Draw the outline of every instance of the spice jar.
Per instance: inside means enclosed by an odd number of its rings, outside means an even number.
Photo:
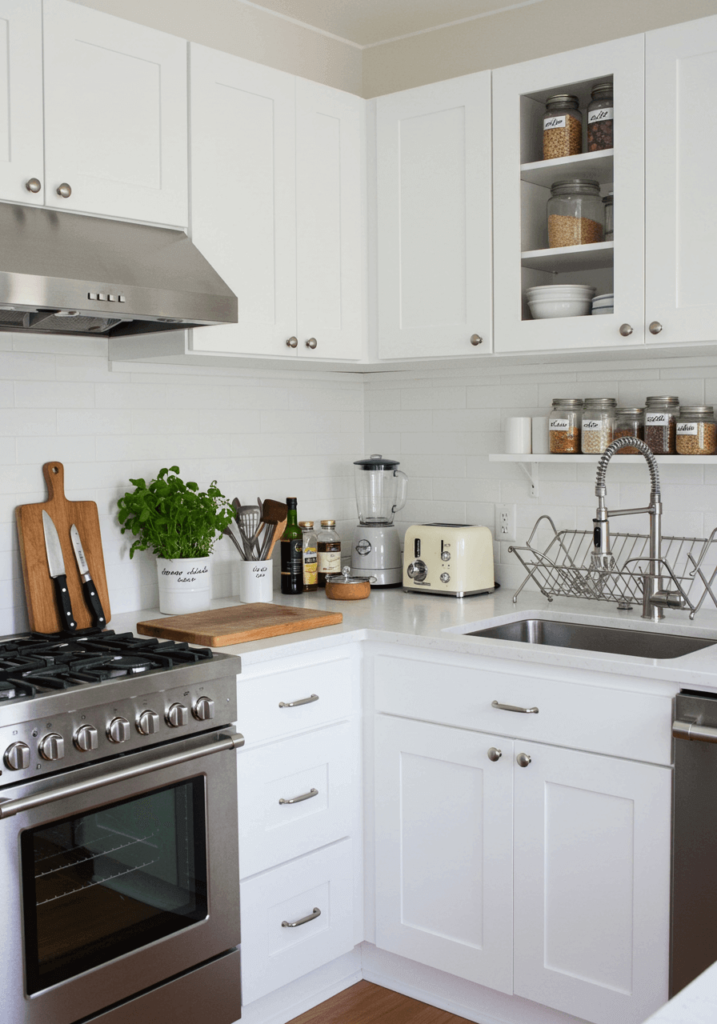
[[[594,86],[591,93],[592,98],[587,110],[587,148],[588,152],[603,150],[613,148],[613,88],[612,83],[601,83]]]
[[[604,208],[604,241],[614,241],[614,196],[613,192],[609,192],[603,197],[602,201]]]
[[[582,420],[582,430],[581,449],[584,454],[598,454],[604,452],[613,439],[615,419],[616,400],[611,398],[591,398],[585,399]]]
[[[616,410],[615,430],[613,436],[613,440],[623,437],[634,437],[644,441],[644,409],[640,407],[623,407]],[[617,451],[616,455],[640,454],[638,449],[634,446],[627,446]]]
[[[543,121],[543,158],[548,160],[582,153],[582,115],[580,111],[578,98],[570,94],[556,94],[546,99],[546,110]]]
[[[679,411],[679,399],[675,396],[652,396],[647,398],[645,410],[645,442],[654,454],[675,454],[676,418]]]
[[[583,404],[582,399],[553,399],[549,422],[550,452],[562,454],[580,454],[580,436],[581,416]]]
[[[547,203],[549,248],[598,243],[604,240],[604,209],[600,195],[599,184],[596,180],[574,178],[557,181],[551,186],[551,196]]]
[[[676,421],[676,452],[681,455],[709,455],[717,452],[717,428],[713,406],[682,406]]]
[[[339,574],[341,570],[341,541],[335,527],[335,520],[321,520],[322,528],[318,535],[318,586],[325,589],[327,576]]]

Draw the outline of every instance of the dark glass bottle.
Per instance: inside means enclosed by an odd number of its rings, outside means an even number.
[[[287,508],[287,524],[281,539],[281,593],[288,595],[297,595],[303,593],[303,535],[297,521],[297,499],[289,496],[286,500]]]

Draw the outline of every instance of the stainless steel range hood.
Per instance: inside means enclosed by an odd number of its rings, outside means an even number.
[[[237,299],[184,232],[0,202],[0,331],[116,337],[223,323],[237,323],[238,314]]]

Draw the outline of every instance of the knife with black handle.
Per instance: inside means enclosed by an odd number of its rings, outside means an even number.
[[[94,625],[100,628],[104,628],[106,624],[105,616],[95,584],[91,577],[77,527],[73,524],[70,530],[70,534],[86,601],[92,613]]]
[[[62,630],[74,632],[77,628],[72,608],[68,589],[63,555],[57,530],[50,516],[43,509],[42,517],[49,573],[53,580]]]

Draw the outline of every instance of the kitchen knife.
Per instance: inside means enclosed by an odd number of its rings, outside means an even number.
[[[77,527],[73,524],[70,529],[70,534],[86,601],[91,610],[95,626],[104,628],[106,624],[105,616],[95,584],[91,577]]]
[[[50,516],[43,509],[42,517],[49,573],[53,580],[60,616],[61,628],[74,632],[77,628],[73,613],[68,589],[63,556],[57,530]]]

